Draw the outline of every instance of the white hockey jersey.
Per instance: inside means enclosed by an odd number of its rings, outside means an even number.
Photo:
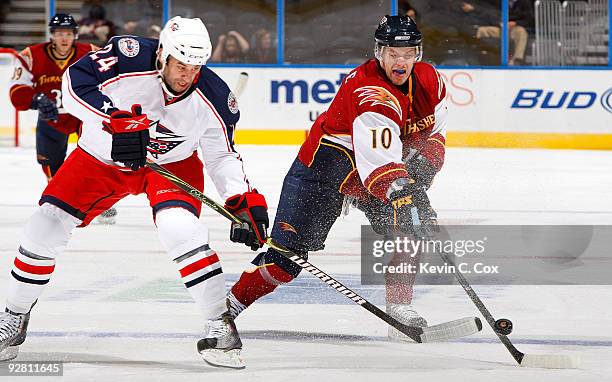
[[[79,147],[103,163],[123,166],[111,160],[112,135],[103,130],[102,121],[108,121],[111,113],[117,110],[130,110],[133,104],[140,104],[151,122],[149,130],[151,138],[148,149],[150,159],[159,164],[174,162],[188,158],[200,145],[206,168],[220,194],[224,199],[251,190],[240,156],[233,148],[233,133],[240,116],[236,99],[225,82],[207,67],[203,66],[195,83],[187,93],[168,102],[160,84],[161,79],[155,67],[158,41],[134,36],[116,36],[103,48],[84,57],[66,70],[62,82],[63,104],[67,111],[83,121],[82,132],[78,143]]]

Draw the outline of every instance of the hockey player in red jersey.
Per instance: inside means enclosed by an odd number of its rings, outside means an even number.
[[[63,108],[61,102],[61,79],[66,68],[97,47],[90,44],[76,42],[78,25],[71,15],[58,13],[49,22],[51,41],[30,46],[24,49],[20,54],[22,60],[16,60],[16,66],[10,88],[10,99],[16,109],[22,111],[33,109],[38,110],[39,115],[36,132],[36,138],[37,160],[48,179],[52,178],[64,161],[67,150],[68,137],[71,133],[78,132],[80,125],[80,120],[66,112]]]
[[[209,364],[234,368],[244,368],[240,355],[242,344],[226,303],[224,275],[218,255],[209,245],[207,228],[198,221],[202,203],[145,166],[147,158],[163,166],[202,191],[204,186],[203,164],[196,150],[201,148],[207,171],[230,211],[245,217],[248,224],[230,225],[230,239],[256,249],[261,247],[267,235],[268,217],[265,198],[252,188],[244,172],[241,157],[233,148],[233,131],[240,115],[236,100],[226,83],[205,65],[213,50],[207,30],[200,19],[185,19],[177,16],[169,20],[160,35],[160,41],[132,36],[116,36],[103,48],[84,57],[65,71],[62,84],[64,108],[84,122],[78,145],[44,190],[39,202],[40,206],[25,226],[24,237],[12,267],[5,313],[0,314],[0,357],[6,359],[15,356],[19,345],[24,341],[31,308],[49,281],[55,267],[55,259],[63,253],[74,227],[87,225],[99,214],[129,194],[147,194],[161,243],[176,266],[182,281],[207,320],[206,331],[196,346],[203,359]]]
[[[95,45],[76,42],[78,25],[71,15],[58,13],[48,22],[52,41],[29,46],[20,53],[21,59],[16,61],[16,67],[11,81],[10,92],[10,98],[13,105],[17,110],[23,111],[31,109],[38,110],[38,118],[36,130],[36,148],[37,160],[48,180],[54,176],[65,159],[67,151],[69,135],[73,133],[79,133],[81,121],[75,117],[67,113],[62,106],[61,81],[64,71],[72,64],[91,51],[98,49]],[[99,215],[98,222],[105,224],[114,224],[117,212],[114,207]]]
[[[389,229],[419,236],[428,235],[436,223],[436,214],[430,206],[426,191],[444,162],[446,116],[445,85],[439,73],[429,64],[420,62],[422,54],[422,36],[413,20],[406,16],[385,16],[375,32],[375,57],[353,70],[344,79],[328,110],[318,117],[284,181],[279,204],[271,235],[274,241],[305,257],[309,251],[322,250],[330,228],[341,213],[345,196],[356,199],[377,233],[390,234]],[[273,291],[276,287],[297,277],[301,268],[270,248],[252,261],[257,268],[243,273],[227,296],[234,317],[259,298]],[[425,326],[427,322],[411,307],[413,278],[388,276],[387,281],[387,312],[405,324]],[[391,327],[390,337],[405,337]]]

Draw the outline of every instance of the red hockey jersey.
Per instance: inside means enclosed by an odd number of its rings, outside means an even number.
[[[59,121],[47,121],[51,126],[60,131],[69,134],[78,130],[80,121],[63,110],[61,102],[61,84],[62,76],[67,67],[91,51],[98,49],[93,45],[76,42],[68,56],[64,59],[57,59],[52,50],[52,44],[48,42],[29,46],[19,54],[24,59],[24,63],[16,59],[16,65],[10,88],[10,99],[15,108],[22,111],[29,109],[34,95],[42,92],[57,103],[59,114]]]
[[[403,161],[418,151],[439,169],[443,165],[446,118],[445,85],[439,74],[431,65],[424,63],[416,63],[404,92],[390,82],[376,61],[372,59],[351,71],[346,77],[327,111],[321,114],[314,123],[306,141],[302,146],[298,155],[299,160],[307,166],[311,165],[322,139],[337,143],[351,151],[354,158],[355,168],[351,173],[347,174],[340,192],[362,198],[366,192],[384,200],[390,184],[397,178],[409,176]]]

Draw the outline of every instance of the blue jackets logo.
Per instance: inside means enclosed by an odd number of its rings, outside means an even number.
[[[601,97],[598,93],[591,91],[558,91],[539,89],[520,89],[514,99],[511,108],[516,109],[530,109],[534,108],[545,109],[586,109],[592,107],[597,104],[597,100],[606,111],[612,113],[612,87],[601,94]]]
[[[610,88],[602,94],[600,101],[603,108],[609,112],[612,113],[612,88]]]

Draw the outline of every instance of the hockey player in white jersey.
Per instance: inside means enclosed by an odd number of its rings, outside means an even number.
[[[145,193],[148,197],[161,241],[170,258],[176,265],[183,282],[208,321],[204,336],[196,345],[206,363],[240,369],[245,366],[240,356],[242,344],[226,303],[224,277],[218,256],[208,243],[208,231],[198,220],[202,203],[146,167],[147,158],[165,167],[197,188],[203,190],[203,165],[195,150],[201,146],[206,167],[219,193],[227,200],[226,207],[245,218],[248,224],[230,226],[230,239],[256,249],[263,245],[268,224],[267,207],[264,197],[251,187],[244,172],[240,155],[233,149],[233,129],[240,116],[236,99],[224,82],[204,65],[211,54],[211,44],[207,30],[201,20],[173,17],[164,27],[159,41],[131,36],[116,36],[104,48],[81,59],[65,72],[63,80],[64,107],[84,123],[78,146],[45,189],[39,202],[40,206],[25,226],[24,236],[11,271],[5,312],[0,317],[0,356],[5,359],[14,358],[25,337],[31,309],[51,277],[57,257],[62,255],[74,228],[86,226],[98,215],[129,194]]]

